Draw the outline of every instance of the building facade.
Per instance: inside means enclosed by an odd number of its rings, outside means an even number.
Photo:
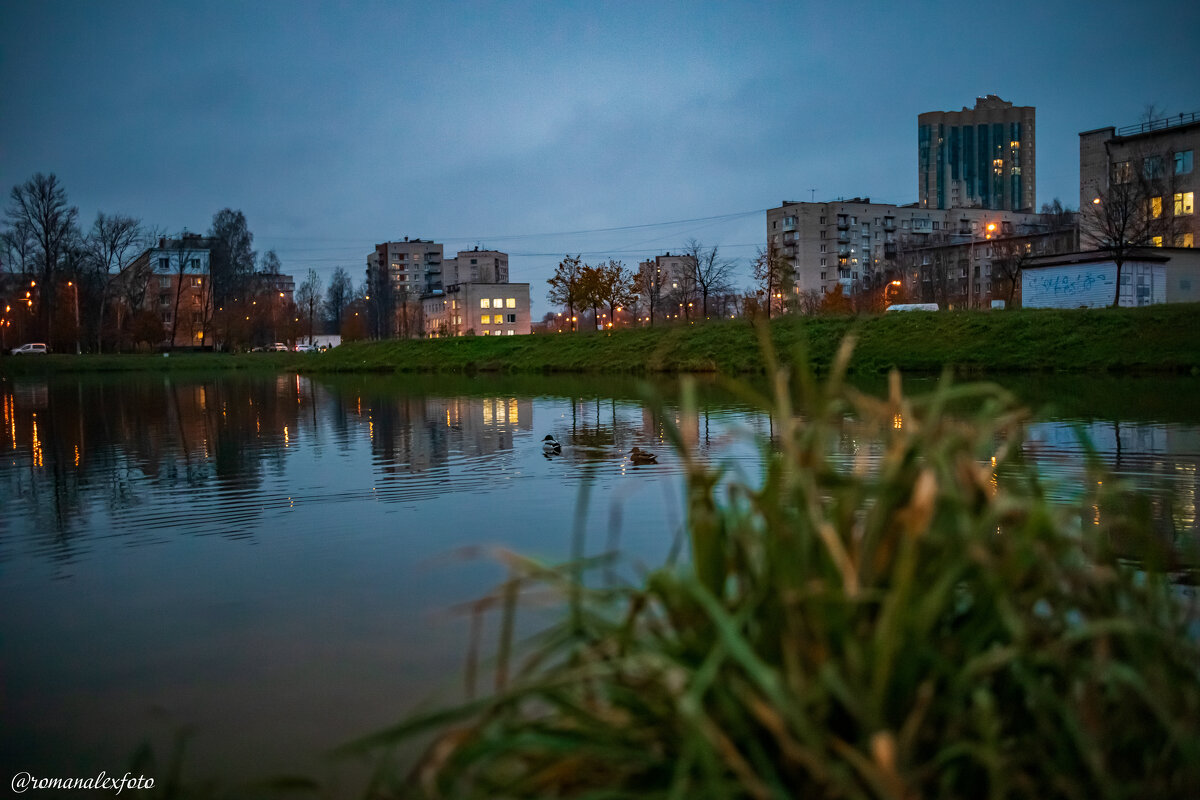
[[[1039,257],[1077,251],[1079,247],[1079,228],[1073,215],[1058,226],[1047,224],[1044,229],[1032,230],[1033,225],[1027,225],[1021,233],[1001,224],[996,231],[984,231],[983,238],[944,235],[927,237],[927,241],[900,250],[901,277],[897,279],[903,291],[889,293],[892,298],[902,298],[906,302],[935,303],[942,309],[987,308],[1002,302],[1006,306],[1022,306],[1023,290],[1022,277],[1026,264]]]
[[[529,283],[496,283],[468,282],[453,285],[422,297],[424,332],[427,337],[438,338],[471,335],[493,336],[512,335],[525,335],[531,332]]]
[[[459,252],[455,257],[444,259],[442,265],[443,286],[448,286],[456,284],[476,282],[483,283],[507,283],[509,279],[508,255],[501,251],[475,249],[471,251]]]
[[[146,311],[152,312],[161,322],[165,337],[161,345],[173,347],[199,347],[211,344],[207,339],[214,310],[210,276],[210,257],[213,241],[198,234],[185,233],[177,238],[161,238],[157,247],[147,248],[119,275],[114,278],[113,293],[117,305],[118,328],[132,315]]]
[[[766,212],[767,244],[773,255],[788,262],[792,267],[795,294],[814,293],[821,296],[840,285],[846,294],[877,290],[892,281],[903,278],[900,252],[937,243],[968,244],[973,241],[986,241],[988,237],[1022,235],[1038,230],[1041,215],[976,208],[940,209],[873,203],[866,197],[834,202],[785,202]]]
[[[1108,252],[1091,250],[1035,259],[1022,272],[1022,291],[1026,308],[1094,308],[1111,306],[1116,294],[1116,264]],[[1132,251],[1122,266],[1119,306],[1132,307],[1168,303],[1200,302],[1200,252],[1192,248],[1171,248],[1163,247]]]
[[[1121,128],[1108,127],[1080,133],[1080,208],[1085,209],[1105,195],[1113,182],[1137,183],[1150,214],[1156,219],[1163,217],[1162,236],[1154,237],[1153,245],[1169,247],[1194,247],[1200,236],[1200,223],[1195,212],[1195,201],[1200,182],[1197,178],[1195,156],[1200,147],[1200,111],[1153,120]],[[1095,244],[1085,235],[1085,246]]]
[[[931,111],[918,115],[918,204],[924,209],[970,208],[1030,212],[1036,211],[1035,108],[1031,106],[1016,106],[994,95],[978,98],[975,106],[956,112]]]

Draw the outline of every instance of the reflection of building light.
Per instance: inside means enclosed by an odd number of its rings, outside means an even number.
[[[368,421],[369,431],[369,439],[373,442],[374,438],[373,425],[373,421]]]
[[[43,459],[42,446],[39,438],[36,417],[34,413],[32,421],[32,440],[31,444],[33,461],[33,466],[38,467],[43,466]]]
[[[79,468],[80,462],[80,451],[78,445],[74,446],[74,466]]]
[[[284,440],[284,444],[285,448],[290,446],[290,441],[289,430],[287,426],[284,426],[283,431]]]
[[[492,401],[484,400],[483,403],[483,425],[492,425],[494,421],[494,415]]]
[[[519,412],[517,400],[514,398],[509,400],[508,409],[508,418],[511,425],[517,425],[519,421]]]
[[[902,429],[903,425],[903,419],[901,414],[898,413],[893,416],[893,429]]]

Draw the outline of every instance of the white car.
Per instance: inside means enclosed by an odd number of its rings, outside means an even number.
[[[301,353],[306,353],[317,352],[316,346],[308,344],[296,344],[294,348],[294,352]]]
[[[11,350],[12,355],[31,354],[47,354],[48,350],[47,345],[43,343],[27,343]]]

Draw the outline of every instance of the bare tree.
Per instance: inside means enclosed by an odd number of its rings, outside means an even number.
[[[1165,159],[1162,155],[1152,154],[1113,164],[1107,187],[1096,187],[1094,199],[1080,210],[1081,237],[1097,248],[1108,251],[1117,267],[1112,307],[1118,307],[1120,300],[1123,265],[1137,249],[1161,244],[1168,239],[1173,228],[1173,213],[1165,207],[1166,191],[1163,185]]]
[[[634,280],[632,273],[626,269],[621,261],[609,260],[606,265],[599,265],[595,268],[596,272],[596,296],[602,304],[607,305],[610,323],[615,325],[615,315],[618,308],[623,307],[632,302],[635,295],[633,286]]]
[[[42,329],[48,338],[55,304],[54,280],[64,245],[76,227],[78,208],[68,205],[65,190],[52,172],[49,176],[38,173],[23,184],[13,187],[10,194],[10,204],[6,212],[6,219],[12,229],[24,225],[36,247],[36,259],[40,274],[41,287],[39,309]]]
[[[108,302],[113,289],[111,278],[125,270],[139,254],[142,246],[143,234],[140,219],[119,214],[109,215],[99,212],[85,240],[89,255],[88,294],[95,304],[96,314],[94,333],[96,351],[102,350],[101,339]]]
[[[999,239],[991,242],[992,252],[991,264],[993,282],[1001,282],[1007,285],[1005,305],[1012,308],[1017,289],[1020,285],[1022,272],[1031,256],[1027,243],[1010,239]]]
[[[576,308],[584,299],[581,292],[584,275],[584,266],[579,255],[573,256],[566,255],[556,269],[555,274],[546,282],[551,286],[547,296],[551,303],[567,307],[572,330],[576,330]]]
[[[4,249],[3,264],[0,264],[0,272],[6,271],[12,274],[28,275],[33,267],[36,244],[33,237],[31,226],[28,221],[22,219],[14,222],[0,234],[0,242]]]
[[[185,287],[189,285],[189,275],[196,275],[202,272],[201,256],[202,250],[198,246],[200,239],[199,235],[189,234],[185,230],[178,238],[167,242],[167,255],[160,257],[166,259],[167,271],[173,271],[175,286],[172,317],[169,333],[169,345],[173,348],[176,344],[176,337],[179,326],[179,310]],[[195,323],[190,319],[188,327],[190,343],[194,334]],[[203,328],[203,310],[201,323]]]
[[[210,257],[210,280],[214,302],[219,306],[225,305],[226,300],[239,294],[247,277],[253,273],[256,255],[252,248],[253,235],[248,229],[246,218],[243,212],[225,208],[215,214],[208,235],[213,241]]]
[[[296,291],[296,302],[299,307],[307,316],[307,327],[310,346],[313,342],[313,333],[314,321],[320,301],[322,289],[320,278],[316,270],[310,268],[307,273],[306,279]]]
[[[636,294],[645,297],[648,310],[650,325],[654,324],[657,310],[661,309],[664,299],[664,288],[667,278],[656,261],[644,261],[640,266],[639,271],[635,278],[634,290]]]
[[[690,239],[685,245],[683,253],[692,259],[692,273],[691,280],[694,285],[695,293],[699,295],[704,318],[708,319],[708,305],[709,297],[716,294],[727,293],[732,290],[731,277],[736,262],[720,258],[718,247],[706,248],[696,239]]]
[[[792,292],[794,277],[790,263],[784,258],[778,255],[772,244],[766,249],[758,248],[753,268],[753,276],[759,288],[757,293],[760,298],[765,299],[764,307],[768,318],[772,317],[772,309],[782,314],[786,303]]]

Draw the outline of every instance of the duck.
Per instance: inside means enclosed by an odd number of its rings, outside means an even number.
[[[636,465],[641,464],[657,464],[656,456],[654,453],[642,450],[635,446],[630,452],[630,459],[632,463]]]
[[[542,452],[548,455],[552,454],[556,455],[561,454],[562,450],[561,446],[553,436],[554,435],[546,435],[542,441]]]

